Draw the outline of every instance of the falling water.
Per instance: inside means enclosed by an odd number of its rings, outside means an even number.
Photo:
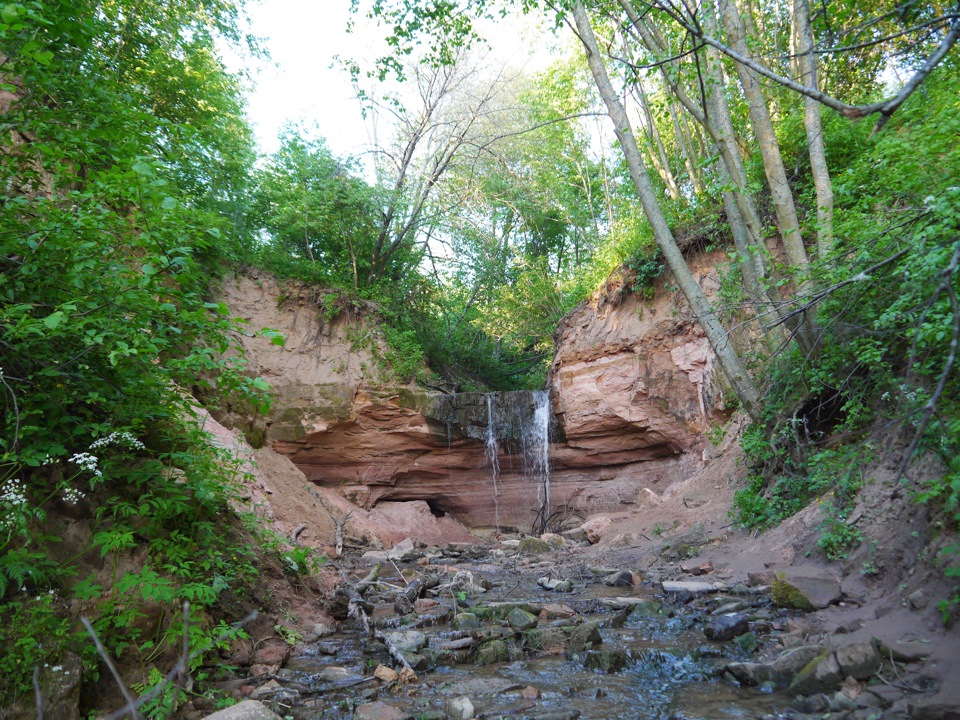
[[[493,408],[493,398],[491,394],[487,394],[486,398],[487,410],[487,425],[485,455],[487,464],[491,469],[496,527],[497,535],[500,531],[499,512],[499,489],[498,485],[499,465],[499,449],[496,436],[495,419]]]
[[[550,402],[549,391],[537,391],[532,394],[534,404],[532,422],[524,425],[522,438],[525,464],[525,474],[537,483],[538,522],[535,529],[541,532],[546,531],[550,513],[550,477],[549,454]]]

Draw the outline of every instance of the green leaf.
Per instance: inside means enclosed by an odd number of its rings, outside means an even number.
[[[50,315],[43,319],[43,323],[48,329],[53,330],[60,324],[65,314],[60,310],[54,312]]]
[[[168,196],[161,201],[161,207],[165,210],[171,210],[177,207],[177,202],[175,198]]]
[[[6,23],[13,23],[20,15],[20,13],[23,8],[19,3],[6,3],[0,10],[0,18]]]
[[[151,165],[141,160],[134,163],[132,167],[132,170],[139,175],[147,177],[151,177],[155,175],[155,170]]]

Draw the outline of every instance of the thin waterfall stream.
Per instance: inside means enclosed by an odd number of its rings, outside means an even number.
[[[534,527],[537,534],[547,531],[550,517],[550,460],[549,456],[551,407],[549,391],[535,391],[533,395],[534,404],[532,418],[523,427],[522,434],[525,465],[525,475],[535,483],[537,488],[537,509],[538,515]]]
[[[487,412],[487,431],[485,451],[486,462],[491,470],[495,516],[495,525],[497,534],[500,533],[498,476],[499,472],[499,446],[496,437],[495,418],[493,410],[493,395],[488,393],[486,398]]]

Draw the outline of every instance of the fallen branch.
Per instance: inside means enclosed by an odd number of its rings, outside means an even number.
[[[377,565],[364,579],[355,584],[351,584],[345,580],[337,590],[336,594],[347,599],[347,616],[358,622],[365,636],[372,636],[385,645],[390,655],[402,668],[400,675],[401,681],[405,683],[415,681],[417,677],[414,670],[400,650],[384,633],[371,627],[368,611],[372,606],[363,598],[362,591],[374,583],[381,567]]]
[[[427,574],[419,577],[413,581],[403,590],[399,593],[395,599],[394,606],[395,611],[400,615],[405,615],[413,611],[413,603],[427,590],[437,587],[440,583],[439,577],[434,574]]]

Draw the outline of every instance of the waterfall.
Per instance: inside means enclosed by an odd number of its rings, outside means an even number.
[[[533,412],[529,422],[524,424],[522,430],[522,441],[524,457],[525,474],[537,484],[538,517],[534,529],[539,534],[546,531],[550,515],[550,489],[549,436],[551,412],[549,391],[536,391],[532,393],[533,405]]]
[[[478,468],[489,468],[491,481],[495,526],[498,533],[505,527],[520,527],[525,525],[537,534],[544,533],[551,514],[550,433],[554,429],[549,391],[523,391],[460,393],[439,397],[430,414],[432,420],[446,425],[448,446],[460,444],[483,447],[482,457],[477,460]],[[510,498],[501,513],[500,498]],[[437,428],[442,434],[443,425]]]
[[[495,419],[493,408],[493,394],[486,394],[487,414],[487,426],[485,452],[486,463],[491,469],[495,515],[496,533],[500,533],[499,510],[499,489],[498,485],[499,465],[499,449],[496,436]]]

